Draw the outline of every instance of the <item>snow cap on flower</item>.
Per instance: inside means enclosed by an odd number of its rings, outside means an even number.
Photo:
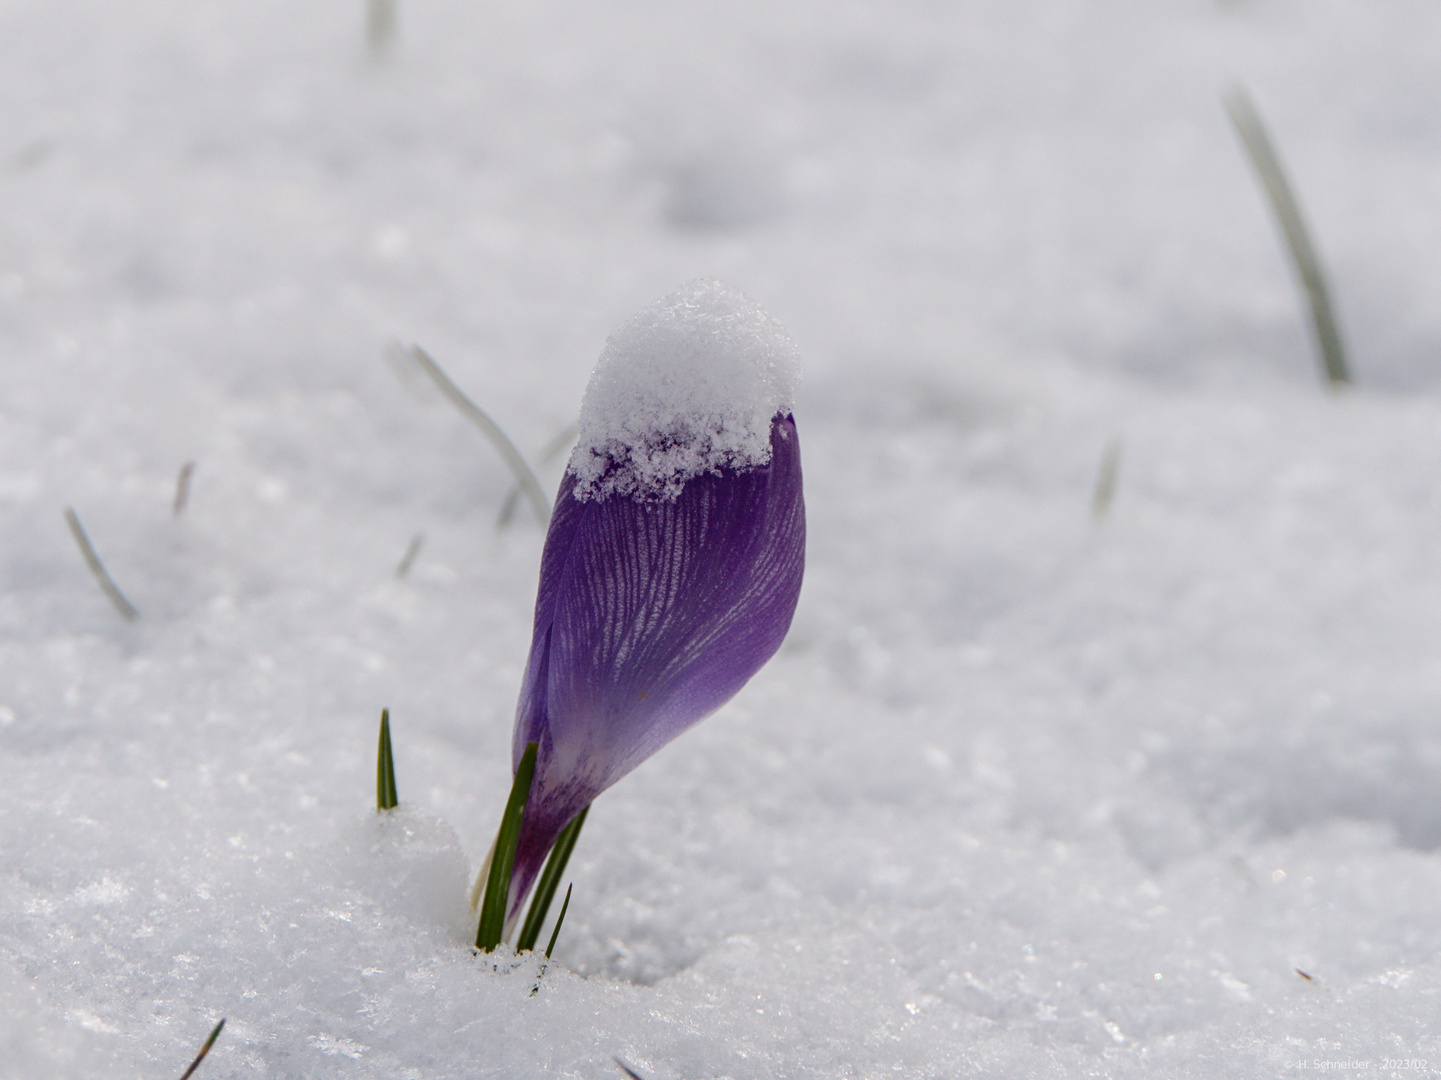
[[[609,339],[585,396],[580,445],[560,486],[542,557],[531,649],[517,710],[512,756],[516,765],[531,741],[539,750],[514,865],[510,909],[514,914],[562,827],[595,797],[683,731],[727,702],[781,646],[796,608],[804,567],[805,523],[799,443],[789,404],[800,374],[795,349],[778,324],[743,296],[716,282],[696,282],[649,307]]]
[[[771,457],[771,418],[790,413],[801,376],[799,353],[779,323],[746,297],[716,280],[696,280],[645,308],[608,338],[587,388],[582,405],[579,440],[569,464],[577,479],[575,496],[583,500],[621,494],[646,500],[675,499],[688,479],[725,468],[743,469],[765,464]]]

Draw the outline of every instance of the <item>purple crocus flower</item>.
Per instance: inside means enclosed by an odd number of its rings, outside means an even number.
[[[540,747],[511,880],[510,911],[514,916],[562,827],[595,797],[680,733],[727,702],[778,649],[791,623],[803,577],[805,528],[799,446],[789,401],[799,374],[794,348],[777,324],[746,298],[716,282],[696,282],[647,309],[609,339],[586,394],[579,444],[560,487],[542,558],[531,649],[517,712],[513,749],[515,765],[531,741]]]

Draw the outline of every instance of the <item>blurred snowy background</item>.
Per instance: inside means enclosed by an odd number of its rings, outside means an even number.
[[[178,1075],[219,1016],[230,1020],[201,1078],[610,1077],[618,1054],[651,1080],[1000,1076],[1273,1077],[1326,1060],[1414,1077],[1441,1063],[1441,302],[1441,9],[1431,0],[1107,0],[663,3],[400,0],[395,39],[371,46],[363,1],[4,0],[0,19],[0,1062],[14,1078]],[[505,532],[494,525],[511,480],[490,446],[420,377],[385,360],[388,341],[420,341],[532,456],[570,422],[604,335],[645,304],[699,275],[736,285],[788,326],[808,364],[799,408],[811,532],[808,581],[788,645],[738,699],[598,800],[572,865],[576,898],[539,995],[531,962],[503,975],[472,955],[463,892],[499,820],[542,535],[523,508]],[[1284,250],[1219,98],[1240,81],[1267,118],[1329,271],[1358,386],[1340,395],[1323,388]],[[61,516],[72,505],[141,618],[128,624],[96,589]],[[391,707],[403,812],[381,823],[372,809],[376,723]],[[1091,497],[1107,446],[1121,448],[1115,495],[1098,520]],[[187,511],[170,511],[178,469],[196,462]],[[403,580],[394,570],[418,533],[425,543]]]

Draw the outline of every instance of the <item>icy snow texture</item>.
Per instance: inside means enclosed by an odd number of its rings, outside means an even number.
[[[790,412],[801,375],[800,353],[777,321],[744,296],[720,282],[697,280],[649,305],[608,338],[586,389],[581,410],[579,440],[569,463],[577,478],[575,497],[583,500],[617,494],[644,500],[675,499],[688,479],[726,469],[743,470],[766,464],[771,456],[771,419]]]
[[[393,63],[368,62],[361,0],[8,0],[0,11],[0,710],[0,1072],[9,1080],[177,1077],[217,1018],[230,1022],[196,1080],[616,1080],[615,1053],[653,1080],[1112,1076],[1274,1080],[1300,1061],[1441,1059],[1441,303],[1441,7],[1432,0],[1066,0],[402,3]],[[488,851],[509,782],[512,712],[529,638],[542,536],[529,523],[493,528],[512,481],[487,444],[431,389],[381,359],[388,339],[419,340],[533,457],[571,424],[604,335],[650,299],[702,274],[732,282],[782,320],[803,350],[807,580],[787,643],[735,700],[598,798],[573,862],[574,898],[553,964],[533,998],[534,963],[496,974],[465,947],[475,928],[457,893]],[[1289,268],[1218,95],[1235,78],[1247,83],[1271,127],[1328,265],[1359,383],[1345,395],[1321,390]],[[72,504],[142,619],[123,622],[88,577],[61,515]],[[378,822],[373,807],[376,726],[390,705],[403,816]],[[1113,435],[1124,447],[1110,516],[1091,520],[1096,469]],[[177,469],[196,460],[189,510],[170,514]],[[417,531],[427,540],[406,578],[393,571]]]

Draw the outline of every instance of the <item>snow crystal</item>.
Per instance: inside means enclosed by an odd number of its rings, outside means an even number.
[[[579,442],[569,463],[579,480],[575,493],[582,499],[621,494],[643,499],[674,498],[688,479],[707,473],[757,467],[770,461],[770,421],[779,412],[789,412],[800,377],[799,353],[779,323],[746,297],[718,281],[696,280],[647,307],[609,337],[592,374],[582,405]]]

